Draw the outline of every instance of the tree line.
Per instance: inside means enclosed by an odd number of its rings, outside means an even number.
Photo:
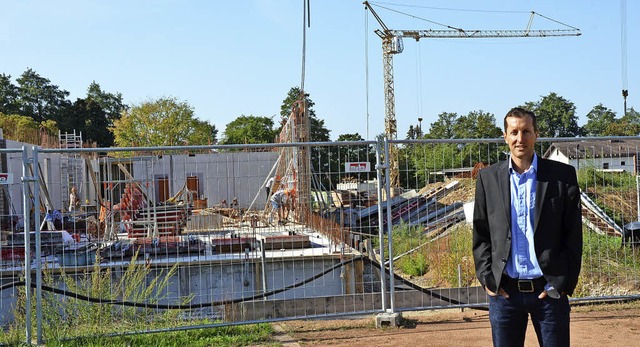
[[[86,96],[69,101],[69,92],[54,84],[31,69],[27,70],[13,81],[10,75],[0,73],[0,124],[7,138],[22,141],[28,138],[20,134],[31,131],[46,132],[55,136],[59,132],[82,132],[84,139],[101,147],[144,147],[190,145],[275,143],[302,91],[297,87],[291,88],[282,102],[279,116],[241,115],[226,125],[219,140],[216,125],[196,118],[194,109],[188,102],[172,97],[161,97],[130,105],[124,104],[122,93],[105,91],[95,80],[88,86]],[[621,117],[600,103],[586,114],[587,124],[579,127],[575,104],[553,92],[537,101],[527,102],[521,106],[536,113],[541,137],[614,136],[631,136],[640,134],[640,114],[631,108]],[[402,186],[420,186],[421,182],[432,180],[432,173],[445,168],[471,166],[480,161],[495,162],[504,151],[497,143],[494,149],[483,147],[479,144],[432,143],[400,148],[399,156]],[[501,124],[496,124],[496,116],[478,109],[465,115],[443,111],[423,132],[422,124],[410,125],[405,139],[442,139],[497,138],[502,136]],[[357,161],[375,162],[374,149],[366,146],[352,146],[351,148],[319,147],[312,149],[311,165],[324,187],[333,187],[345,176],[343,163]],[[310,121],[310,140],[314,142],[330,142],[330,131],[323,120],[316,115],[313,102],[307,92],[305,98]],[[338,135],[337,141],[364,141],[360,133]]]
[[[122,93],[104,91],[95,80],[88,86],[86,96],[73,101],[68,98],[70,93],[29,68],[13,82],[10,75],[0,73],[0,109],[2,125],[8,128],[23,126],[27,128],[41,128],[53,132],[82,132],[86,140],[94,142],[100,147],[119,146],[202,145],[218,143],[225,144],[265,143],[274,142],[300,94],[298,86],[291,88],[282,103],[279,118],[262,116],[241,115],[227,125],[220,140],[216,139],[219,132],[214,124],[195,118],[195,110],[186,102],[169,96],[147,100],[131,106],[124,104]],[[521,106],[537,113],[541,137],[612,136],[630,136],[640,134],[640,114],[631,107],[622,117],[600,103],[586,114],[587,124],[579,127],[575,104],[553,92],[537,101],[528,102]],[[502,132],[493,115],[479,110],[463,115],[447,112],[440,113],[425,133],[420,125],[411,125],[407,132],[407,139],[495,138],[500,137]],[[313,102],[307,93],[305,97],[310,118],[310,140],[315,141],[329,141],[330,130],[326,128],[324,121],[316,115]],[[343,134],[345,138],[361,138],[360,134]]]
[[[82,133],[84,141],[95,143],[99,147],[139,147],[193,145],[267,143],[274,142],[300,93],[300,88],[291,88],[282,104],[279,121],[274,121],[275,115],[271,117],[242,115],[227,125],[222,137],[218,142],[218,130],[214,124],[196,118],[194,109],[188,102],[172,97],[163,97],[148,100],[132,105],[125,104],[121,93],[117,92],[113,93],[103,90],[95,80],[88,86],[86,96],[73,101],[69,99],[70,93],[29,68],[13,81],[11,75],[0,73],[0,126],[4,130],[6,138],[18,141],[32,141],[31,132],[45,132],[53,136],[57,136],[58,131],[65,133]],[[306,93],[306,99],[309,110],[311,134],[311,141],[329,141],[329,131],[322,120],[317,117],[313,108],[314,103]]]
[[[627,110],[626,114],[619,116],[613,111],[600,103],[593,107],[586,115],[587,123],[582,126],[578,125],[578,117],[574,103],[552,92],[548,95],[544,96],[538,101],[527,102],[519,106],[532,111],[536,114],[541,137],[615,136],[636,136],[640,134],[640,113],[631,108]],[[496,125],[495,115],[478,110],[469,112],[466,116],[447,112],[440,113],[426,132],[420,129],[420,124],[410,126],[405,139],[416,139],[420,138],[433,139],[493,138],[502,136],[502,124]]]
[[[603,136],[636,136],[640,134],[640,114],[631,107],[623,116],[617,116],[615,112],[601,104],[596,105],[586,115],[587,122],[582,127],[578,123],[578,117],[574,103],[552,92],[537,101],[526,102],[522,107],[536,113],[540,137],[556,138],[560,137]],[[480,162],[492,163],[505,158],[508,151],[504,143],[492,143],[486,144],[462,143],[432,143],[400,148],[399,163],[401,169],[400,182],[403,187],[422,187],[425,182],[430,182],[438,179],[438,174],[445,169],[471,167]],[[481,111],[470,111],[467,115],[445,112],[441,113],[424,133],[419,124],[410,126],[405,139],[455,139],[500,138],[503,132],[503,124],[496,125],[496,117],[492,114]],[[540,154],[544,153],[549,144],[540,143],[538,150]]]
[[[107,131],[127,108],[120,93],[109,93],[102,90],[99,84],[93,82],[88,86],[86,97],[72,101],[68,99],[69,92],[51,83],[49,79],[42,77],[32,69],[28,69],[17,79],[14,85],[10,75],[0,73],[0,124],[5,132],[16,140],[23,140],[24,134],[33,129],[42,130],[56,136],[58,130],[70,132],[74,130],[81,132],[90,141],[95,142],[100,146],[111,146],[114,142],[113,134]]]

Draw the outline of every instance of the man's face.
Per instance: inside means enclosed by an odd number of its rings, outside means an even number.
[[[509,117],[506,119],[507,125],[506,133],[504,133],[504,138],[510,149],[511,155],[516,158],[523,159],[532,159],[534,152],[534,146],[537,139],[538,135],[533,126],[533,122],[531,117],[526,116],[521,118],[515,117]]]

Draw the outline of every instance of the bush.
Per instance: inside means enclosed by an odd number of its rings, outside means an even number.
[[[411,276],[421,276],[428,272],[428,268],[427,261],[425,256],[421,253],[416,253],[408,256],[399,260],[398,266],[402,271],[404,273]]]

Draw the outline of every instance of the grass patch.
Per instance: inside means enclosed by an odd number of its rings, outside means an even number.
[[[428,266],[426,258],[422,253],[415,253],[399,260],[398,266],[402,271],[404,273],[411,276],[421,276],[428,272]]]
[[[223,346],[246,346],[259,344],[267,346],[270,345],[276,346],[278,345],[271,337],[275,331],[270,324],[259,324],[253,325],[221,327],[182,331],[124,336],[106,337],[84,337],[75,339],[60,341],[47,341],[47,346],[58,347],[81,347],[136,346],[179,347],[185,346],[196,347]]]
[[[581,273],[574,297],[579,297],[613,295],[623,295],[637,292],[640,288],[640,249],[621,246],[621,238],[602,235],[585,229],[583,236],[583,253]]]
[[[448,229],[449,234],[430,243],[424,250],[429,261],[431,269],[429,275],[434,285],[450,287],[469,286],[476,282],[474,265],[472,253],[472,229],[470,224],[463,223]]]
[[[628,172],[604,172],[593,167],[589,166],[581,169],[577,171],[579,185],[582,191],[586,193],[599,207],[621,227],[628,223],[637,219],[637,202],[636,181],[635,176]]]
[[[415,250],[415,249],[428,240],[424,235],[419,227],[413,227],[403,224],[393,229],[393,245],[394,257],[404,253],[405,255],[398,259],[394,265],[405,274],[412,276],[423,276],[428,270],[428,266],[426,258],[423,253]],[[386,249],[388,249],[388,245],[385,245]]]
[[[588,166],[577,171],[577,175],[579,186],[583,189],[590,187],[605,187],[622,191],[636,190],[636,185],[635,176],[628,172],[604,172],[591,166]]]

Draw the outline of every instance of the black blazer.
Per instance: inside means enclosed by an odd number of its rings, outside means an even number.
[[[534,224],[534,242],[537,259],[546,280],[559,292],[571,295],[576,287],[581,266],[582,246],[582,229],[580,196],[575,169],[569,165],[538,157],[538,164]],[[477,277],[481,284],[496,294],[511,250],[510,182],[508,161],[503,161],[479,171],[476,184],[473,224],[473,252]]]

